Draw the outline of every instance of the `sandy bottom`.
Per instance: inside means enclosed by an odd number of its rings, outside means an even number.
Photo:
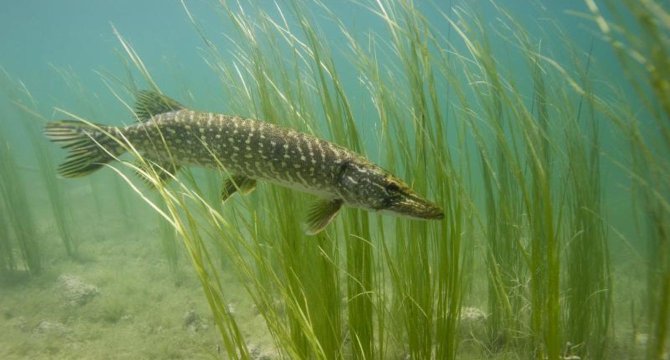
[[[0,359],[181,359],[220,358],[220,338],[199,283],[187,259],[181,258],[177,271],[171,271],[161,251],[161,246],[156,236],[146,237],[128,235],[117,229],[117,233],[89,241],[80,245],[81,260],[72,260],[63,255],[55,259],[50,259],[43,274],[34,278],[20,272],[3,275],[0,281]],[[245,335],[262,341],[264,329],[262,319],[236,290],[240,288],[233,279],[227,279],[223,276],[228,290],[229,308],[241,323],[248,324]],[[250,344],[250,349],[259,353],[266,352],[259,345]],[[63,252],[59,247],[54,252]]]

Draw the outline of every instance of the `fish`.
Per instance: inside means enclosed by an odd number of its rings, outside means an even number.
[[[221,196],[222,202],[236,193],[247,194],[254,190],[258,181],[266,182],[315,195],[319,199],[308,209],[303,231],[310,235],[318,234],[330,223],[344,206],[382,212],[416,219],[437,220],[445,218],[442,208],[413,191],[405,182],[361,155],[344,147],[309,134],[263,121],[238,116],[191,110],[175,100],[155,91],[143,90],[138,92],[134,110],[138,121],[128,126],[107,126],[79,120],[62,120],[49,122],[43,127],[46,137],[70,152],[58,168],[58,173],[64,178],[74,178],[89,175],[134,148],[157,173],[161,182],[166,182],[173,178],[182,167],[191,166],[219,169],[228,176],[223,181]]]

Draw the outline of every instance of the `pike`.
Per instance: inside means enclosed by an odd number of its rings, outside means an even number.
[[[75,120],[54,121],[45,124],[44,133],[49,139],[70,152],[58,169],[60,175],[67,178],[85,176],[97,170],[132,148],[150,162],[162,182],[173,178],[182,166],[199,166],[224,170],[230,176],[224,181],[222,195],[224,201],[236,192],[249,193],[255,188],[257,181],[265,181],[318,196],[320,200],[313,205],[308,213],[305,232],[313,235],[324,229],[344,206],[387,212],[397,215],[421,219],[444,219],[443,211],[440,207],[417,194],[404,182],[362,156],[343,147],[307,134],[261,121],[234,116],[189,110],[174,100],[156,92],[139,91],[135,111],[139,123],[121,127],[106,126]]]

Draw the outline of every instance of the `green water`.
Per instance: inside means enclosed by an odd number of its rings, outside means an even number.
[[[50,358],[455,359],[668,359],[670,297],[670,166],[670,78],[668,5],[664,2],[627,3],[580,1],[560,3],[424,1],[304,2],[196,2],[120,1],[103,3],[76,0],[50,3],[30,0],[8,6],[0,15],[0,161],[0,358]],[[304,236],[301,224],[313,198],[263,183],[249,196],[236,195],[223,205],[218,199],[223,176],[217,169],[187,169],[171,184],[152,189],[134,174],[134,154],[86,178],[60,179],[55,170],[67,154],[41,136],[44,122],[76,117],[103,124],[118,125],[132,123],[132,91],[154,87],[194,109],[244,115],[310,132],[364,154],[445,208],[445,220],[423,222],[346,208],[320,236]]]

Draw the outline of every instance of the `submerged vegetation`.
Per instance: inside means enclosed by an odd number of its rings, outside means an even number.
[[[670,26],[668,9],[653,1],[614,3],[607,10],[615,20],[607,19],[593,0],[585,1],[589,12],[579,15],[594,22],[593,41],[610,45],[633,89],[625,95],[617,93],[618,83],[602,87],[594,53],[565,41],[561,53],[544,50],[541,35],[531,33],[505,9],[494,6],[500,26],[494,30],[477,12],[459,7],[429,16],[410,1],[381,0],[354,4],[375,16],[377,31],[358,35],[321,2],[309,6],[297,1],[268,10],[235,2],[218,4],[227,27],[224,37],[203,27],[183,1],[185,12],[204,43],[203,58],[220,80],[228,111],[312,133],[367,155],[432,199],[437,199],[446,216],[442,221],[420,222],[349,209],[317,236],[306,236],[300,222],[310,198],[280,187],[261,185],[255,194],[220,203],[217,172],[184,171],[166,185],[146,158],[130,146],[132,160],[120,159],[124,165],[109,168],[161,217],[160,237],[166,260],[174,273],[180,264],[174,234],[179,237],[199,279],[219,333],[223,351],[230,358],[257,358],[251,337],[228,304],[231,294],[223,274],[234,274],[261,317],[272,340],[273,357],[296,359],[476,358],[605,359],[622,350],[628,358],[667,359],[670,343],[670,121]],[[7,140],[0,135],[0,271],[26,267],[33,274],[42,270],[41,254],[26,192]],[[613,188],[605,176],[614,171],[632,190],[628,216],[638,221],[634,235],[645,241],[646,294],[639,300],[613,280],[617,267],[610,252],[615,239],[626,233],[608,219],[608,200]],[[75,257],[81,240],[75,238],[61,183],[53,180],[51,158],[39,142],[33,141],[56,227],[68,255]],[[117,33],[129,67],[127,78],[101,75],[116,97],[124,100],[141,88],[160,89],[131,43]],[[23,122],[43,122],[30,94],[19,86],[12,97]],[[331,49],[317,18],[338,29],[342,47]],[[125,306],[111,302],[100,317],[112,324],[125,315]],[[615,301],[624,293],[633,311],[632,325],[628,314],[616,313]],[[612,149],[620,138],[629,146],[624,158]],[[563,39],[559,29],[551,26],[547,36]],[[125,213],[130,207],[121,195],[118,206]],[[139,173],[151,186],[138,182],[132,173]],[[644,313],[641,325],[635,313]],[[32,124],[25,131],[36,134]]]
[[[19,272],[26,271],[32,274],[38,274],[42,272],[43,266],[42,246],[37,236],[36,223],[30,207],[25,205],[30,203],[29,198],[29,188],[34,185],[27,181],[27,177],[20,165],[21,154],[13,148],[9,138],[10,134],[3,131],[0,134],[0,219],[0,272]],[[7,77],[3,71],[2,76]]]
[[[27,271],[33,274],[39,274],[42,270],[43,262],[40,244],[36,235],[36,226],[30,208],[25,206],[28,202],[28,194],[22,178],[20,169],[13,157],[18,154],[11,147],[7,139],[0,133],[0,144],[2,148],[0,152],[0,210],[2,214],[2,230],[0,241],[0,271]]]
[[[620,8],[612,4],[608,8],[618,19],[632,17],[635,30],[604,18],[602,10],[592,1],[587,1],[590,11],[605,39],[611,45],[616,56],[625,70],[624,74],[634,90],[634,94],[642,106],[644,118],[636,116],[639,111],[624,103],[606,113],[614,125],[618,126],[628,141],[631,155],[631,164],[619,164],[632,178],[633,197],[637,212],[632,214],[639,225],[640,237],[645,239],[647,284],[643,307],[646,311],[644,331],[649,333],[646,356],[651,359],[667,358],[670,352],[670,120],[670,11],[664,4],[653,1],[644,1],[639,4],[633,1],[624,1]]]

